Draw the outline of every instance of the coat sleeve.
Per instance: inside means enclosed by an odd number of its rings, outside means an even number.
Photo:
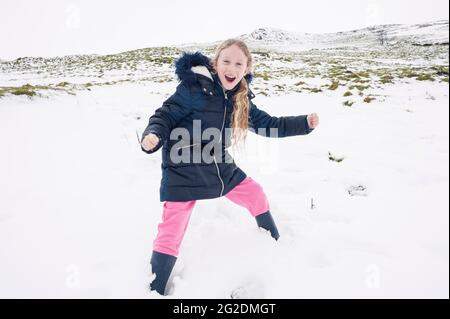
[[[249,127],[257,134],[269,137],[284,137],[308,134],[314,130],[310,128],[307,122],[307,115],[276,117],[270,115],[264,111],[259,109],[251,102],[249,113]],[[271,133],[271,128],[278,132],[275,136]]]
[[[192,110],[192,102],[190,90],[186,83],[182,82],[177,87],[176,92],[165,101],[164,101],[162,106],[156,110],[154,114],[149,119],[148,124],[142,135],[141,142],[148,134],[152,133],[158,136],[160,141],[154,149],[150,151],[146,151],[141,146],[141,150],[149,154],[156,152],[163,144],[165,140],[169,139],[172,130],[180,120],[189,114]]]

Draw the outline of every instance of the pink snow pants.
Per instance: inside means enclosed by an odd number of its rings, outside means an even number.
[[[164,204],[162,221],[158,226],[158,233],[153,245],[153,250],[162,253],[174,256],[178,256],[180,246],[187,228],[191,214],[195,205],[196,200],[181,202],[174,202],[166,201]],[[251,215],[255,217],[270,210],[268,200],[261,186],[251,178],[249,176],[224,196],[231,201],[247,209]]]

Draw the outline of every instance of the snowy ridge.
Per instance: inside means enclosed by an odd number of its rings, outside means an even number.
[[[273,47],[290,47],[294,50],[298,50],[310,48],[338,47],[351,45],[364,46],[403,43],[423,45],[426,44],[448,44],[449,40],[449,23],[447,19],[433,22],[421,24],[406,25],[400,24],[380,25],[359,29],[342,32],[319,34],[299,33],[269,28],[260,28],[250,33],[239,36],[239,38],[250,43],[250,45],[256,46]]]
[[[248,41],[257,41],[276,42],[299,41],[300,37],[297,34],[282,30],[278,29],[264,28],[260,28],[247,35],[242,35],[241,38]]]

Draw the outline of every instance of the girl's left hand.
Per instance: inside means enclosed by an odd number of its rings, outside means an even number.
[[[307,121],[310,128],[313,129],[317,127],[319,123],[319,118],[317,114],[316,113],[312,113],[307,116]]]

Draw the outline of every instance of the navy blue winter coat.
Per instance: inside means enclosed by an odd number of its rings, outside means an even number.
[[[239,168],[226,150],[231,144],[229,134],[225,134],[225,129],[231,127],[231,116],[233,109],[233,97],[239,88],[239,84],[231,90],[226,91],[222,87],[217,75],[212,72],[209,58],[200,53],[184,53],[176,62],[176,73],[180,81],[175,93],[167,99],[159,109],[150,117],[148,125],[142,135],[142,139],[151,132],[160,137],[160,143],[151,151],[143,151],[150,154],[162,147],[162,177],[160,189],[160,201],[184,201],[214,198],[225,195],[246,178],[246,174]],[[249,127],[258,133],[268,136],[270,128],[278,128],[278,137],[283,137],[308,134],[313,130],[308,127],[306,115],[281,117],[274,117],[259,109],[251,102],[255,95],[249,90],[248,97],[250,102],[249,117]],[[219,140],[193,140],[194,120],[200,120],[202,133],[209,128],[216,128],[221,135]],[[171,151],[180,154],[184,151],[189,151],[189,161],[183,161],[173,160],[170,155]],[[170,138],[172,131],[176,128],[185,128],[190,134],[190,138],[182,135]],[[205,152],[211,155],[211,160],[194,161],[193,157]],[[245,78],[249,84],[253,75],[249,74]],[[216,148],[206,150],[208,143]]]

